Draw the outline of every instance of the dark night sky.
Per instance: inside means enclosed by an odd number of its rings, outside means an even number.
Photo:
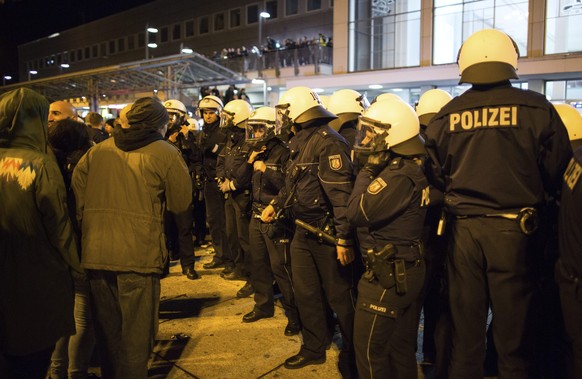
[[[154,0],[0,0],[0,75],[10,75],[16,78],[18,71],[17,45],[24,43],[92,21],[153,1]],[[16,83],[13,79],[7,83]]]

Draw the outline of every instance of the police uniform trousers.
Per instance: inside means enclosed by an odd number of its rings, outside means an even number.
[[[250,247],[249,242],[250,204],[250,196],[249,191],[228,192],[225,201],[226,231],[226,240],[227,250],[230,254],[229,262],[233,262],[235,270],[241,275],[245,277],[249,277],[249,266],[247,260],[249,256]]]
[[[317,357],[324,356],[329,338],[329,333],[326,301],[336,315],[343,341],[344,356],[348,359],[353,351],[353,325],[355,309],[355,298],[353,286],[353,265],[342,266],[337,259],[336,246],[319,242],[316,237],[297,228],[291,244],[291,260],[296,301],[302,325],[303,344],[301,353],[306,356]]]
[[[231,255],[228,251],[228,247],[226,243],[226,235],[225,202],[224,195],[218,187],[216,181],[212,180],[207,180],[204,185],[204,198],[206,209],[206,216],[213,245],[215,252],[215,258],[217,261],[224,262],[228,265],[233,266],[233,262],[229,260]]]
[[[269,234],[273,233],[272,229],[278,227],[274,223],[263,223],[255,213],[251,219],[249,232],[251,245],[249,262],[251,275],[251,283],[255,291],[255,308],[260,312],[266,314],[274,314],[274,302],[273,279],[275,279],[283,296],[281,300],[285,313],[289,320],[299,323],[299,317],[297,308],[295,304],[295,295],[292,283],[289,231],[285,233],[282,229],[279,234],[270,239]]]
[[[452,346],[449,378],[483,378],[483,364],[485,357],[486,325],[489,305],[493,313],[493,338],[499,355],[498,366],[500,378],[535,378],[537,370],[534,366],[535,346],[535,336],[539,311],[536,307],[536,293],[534,273],[535,257],[528,245],[528,237],[522,233],[516,221],[492,217],[456,218],[451,226],[447,262],[447,271],[452,332]]]
[[[555,269],[555,275],[559,288],[560,297],[565,327],[569,345],[569,350],[567,354],[568,378],[578,378],[582,377],[582,284],[580,276],[570,268],[565,267],[562,261],[559,259]]]
[[[424,264],[420,259],[417,263],[407,263],[406,274],[407,292],[401,295],[396,292],[396,285],[386,290],[375,278],[371,281],[365,278],[361,279],[358,286],[358,296],[354,329],[354,344],[359,378],[395,378],[408,379],[417,377],[416,348],[418,325],[418,315],[420,311],[420,298],[425,276],[425,269]]]

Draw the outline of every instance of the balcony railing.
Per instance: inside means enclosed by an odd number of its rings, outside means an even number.
[[[274,69],[276,77],[280,77],[281,73],[281,68],[293,67],[295,76],[299,75],[301,66],[306,66],[313,65],[314,74],[320,74],[320,64],[332,65],[333,50],[331,46],[311,45],[306,47],[290,48],[285,48],[269,51],[260,52],[256,50],[249,51],[247,55],[232,57],[217,57],[213,59],[221,65],[231,70],[245,75],[248,71],[257,71],[260,77],[264,70]]]

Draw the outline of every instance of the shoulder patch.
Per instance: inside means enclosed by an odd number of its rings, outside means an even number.
[[[387,183],[380,177],[377,177],[368,187],[366,191],[372,195],[375,195],[379,193],[385,188],[387,187]]]
[[[341,155],[339,154],[334,155],[328,156],[329,164],[330,168],[335,171],[336,171],[342,168],[343,165]]]

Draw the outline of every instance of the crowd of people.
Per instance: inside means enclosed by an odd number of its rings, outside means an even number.
[[[236,297],[254,296],[254,307],[241,318],[246,324],[274,316],[274,280],[280,290],[287,319],[284,335],[303,335],[300,350],[283,363],[288,370],[326,362],[326,350],[338,326],[342,341],[337,367],[343,378],[417,378],[417,335],[421,309],[424,313],[423,364],[431,365],[437,378],[483,378],[486,355],[492,355],[500,378],[579,378],[582,374],[581,226],[582,116],[569,104],[553,105],[541,94],[513,87],[519,54],[510,36],[495,29],[485,29],[470,35],[459,51],[460,82],[473,86],[457,98],[438,88],[424,92],[415,108],[395,97],[378,97],[370,104],[364,95],[348,88],[334,92],[325,107],[316,93],[308,87],[292,87],[282,95],[276,106],[255,108],[241,97],[225,103],[216,93],[204,93],[195,112],[204,122],[200,132],[189,127],[187,106],[175,99],[141,98],[124,108],[108,134],[101,116],[89,113],[82,124],[70,103],[49,101],[25,87],[0,95],[0,339],[1,377],[36,378],[86,375],[91,349],[98,347],[103,378],[145,378],[157,328],[160,283],[170,259],[179,259],[185,276],[192,281],[201,277],[194,267],[194,243],[210,234],[215,257],[203,267],[225,279],[244,282]]]

